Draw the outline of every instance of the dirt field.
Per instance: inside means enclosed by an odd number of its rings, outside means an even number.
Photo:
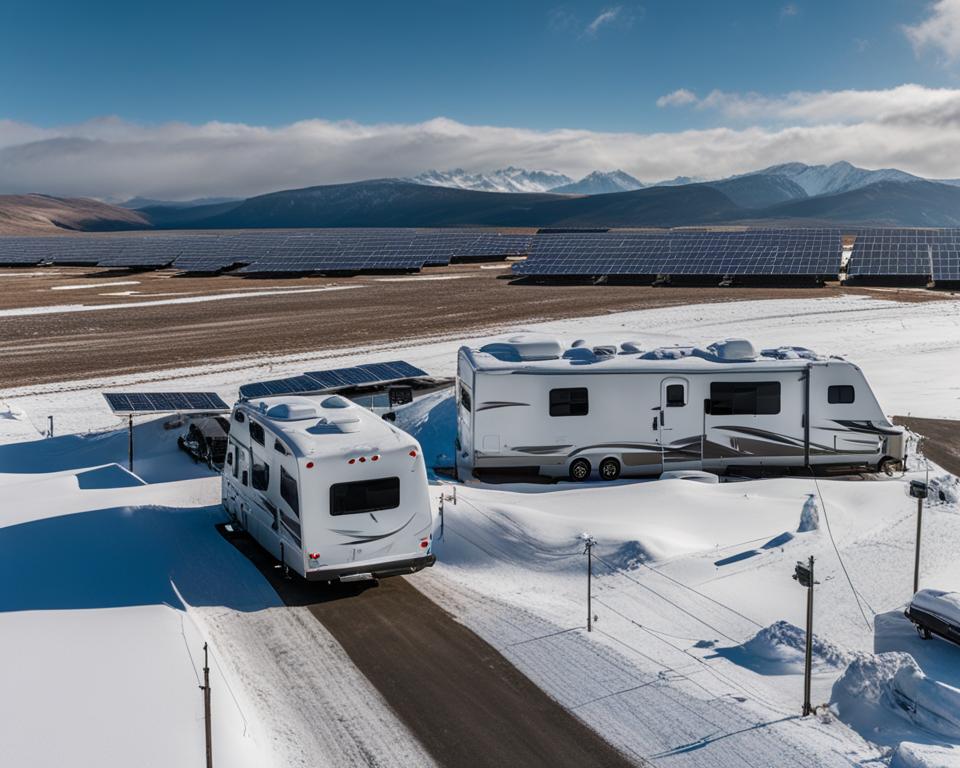
[[[285,581],[274,566],[275,561],[246,534],[220,532],[257,566],[287,605],[306,606],[342,646],[348,655],[440,765],[456,768],[493,768],[497,766],[522,766],[550,768],[625,768],[633,764],[536,686],[497,651],[413,587],[403,576],[380,581],[330,585],[308,583],[297,577]]]
[[[907,289],[654,288],[642,286],[525,286],[508,284],[509,265],[499,263],[426,269],[420,275],[346,278],[248,279],[234,276],[178,277],[168,272],[110,272],[85,268],[0,269],[0,392],[12,387],[255,357],[387,342],[504,324],[691,303],[771,298],[805,299],[851,292],[900,301],[941,300],[947,294]]]

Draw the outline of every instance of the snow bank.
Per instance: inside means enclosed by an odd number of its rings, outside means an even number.
[[[928,677],[917,667],[904,664],[895,674],[892,683],[891,693],[896,703],[911,720],[927,730],[954,739],[960,739],[960,690]]]
[[[890,764],[890,768],[960,768],[960,748],[948,746],[933,745],[904,742],[897,747]]]
[[[747,642],[734,648],[718,649],[719,654],[764,674],[795,674],[803,672],[805,653],[806,631],[786,621],[778,621],[760,630]],[[815,634],[812,641],[812,654],[814,669],[829,667],[838,669],[849,663],[853,655]]]
[[[816,495],[811,493],[808,497],[803,506],[801,513],[800,523],[797,532],[808,532],[818,530],[820,526],[820,512],[816,497]]]
[[[960,500],[960,478],[949,474],[943,474],[930,479],[929,484],[929,493],[928,500],[934,503],[940,502],[950,505],[956,505]]]
[[[952,625],[960,627],[960,592],[951,592],[935,589],[924,589],[917,592],[912,599],[911,604],[924,611],[943,618]]]
[[[455,464],[456,404],[452,391],[443,391],[417,398],[414,402],[396,409],[396,426],[413,435],[420,443],[431,480],[435,478],[433,467],[451,467]]]

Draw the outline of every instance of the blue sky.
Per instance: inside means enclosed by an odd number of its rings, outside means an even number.
[[[657,109],[656,98],[674,90],[780,93],[796,90],[877,89],[915,81],[929,86],[956,85],[956,73],[942,65],[934,52],[917,57],[901,27],[923,17],[925,4],[908,0],[823,0],[715,2],[652,0],[643,3],[557,2],[252,2],[248,0],[150,3],[5,0],[0,9],[0,105],[4,117],[50,127],[110,114],[144,122],[225,120],[273,126],[308,118],[370,122],[418,122],[442,115],[465,123],[610,131],[667,130],[716,122],[710,113]]]
[[[168,199],[250,195],[280,189],[382,177],[411,176],[431,168],[487,171],[509,165],[561,171],[577,179],[593,170],[622,169],[648,183],[680,175],[712,179],[791,161],[819,164],[845,160],[869,168],[895,167],[927,177],[960,177],[960,0],[683,0],[534,2],[358,2],[207,0],[154,2],[4,0],[0,5],[0,193],[40,192],[117,200],[138,195]]]

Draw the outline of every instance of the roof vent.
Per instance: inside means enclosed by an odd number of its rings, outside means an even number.
[[[643,352],[642,348],[640,346],[640,342],[636,341],[626,341],[620,344],[621,353],[626,354],[639,354]]]
[[[326,409],[342,409],[349,408],[351,405],[350,401],[340,396],[335,396],[326,397],[321,403],[321,406]]]
[[[690,356],[693,350],[691,347],[663,347],[649,351],[642,355],[642,359],[651,360],[675,360]]]
[[[605,345],[601,346],[597,346],[593,348],[594,354],[598,356],[611,356],[616,355],[617,351],[616,347],[612,345]]]
[[[711,354],[719,360],[726,362],[738,362],[755,361],[757,358],[757,352],[754,346],[750,341],[743,339],[728,339],[716,342],[707,348],[707,352]]]
[[[563,359],[573,361],[571,362],[582,364],[596,362],[598,358],[594,351],[587,347],[577,347],[566,350],[563,354]]]
[[[562,348],[556,338],[538,334],[518,334],[503,341],[493,342],[481,347],[479,351],[490,355],[505,362],[515,362],[556,359],[561,356]]]
[[[586,339],[576,339],[571,345],[572,348],[577,348],[586,346]]]
[[[287,421],[295,421],[315,418],[317,414],[316,408],[311,405],[296,403],[292,404],[282,403],[270,407],[266,412],[266,416],[274,420]]]
[[[817,353],[809,349],[803,347],[789,346],[776,347],[762,350],[762,356],[772,358],[784,360],[785,359],[797,359],[814,360],[818,359]]]

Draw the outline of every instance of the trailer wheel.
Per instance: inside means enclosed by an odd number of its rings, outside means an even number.
[[[920,636],[923,640],[930,640],[932,636],[930,629],[924,626],[918,627],[918,629]]]
[[[621,467],[620,462],[616,459],[611,457],[603,460],[599,465],[598,469],[601,479],[608,481],[612,481],[619,478],[621,471]]]
[[[578,458],[572,462],[569,468],[569,475],[570,479],[577,482],[581,482],[587,480],[591,474],[592,468],[590,462],[582,458]]]
[[[885,458],[878,464],[878,472],[882,472],[888,476],[893,476],[897,466],[898,462],[891,458]]]

